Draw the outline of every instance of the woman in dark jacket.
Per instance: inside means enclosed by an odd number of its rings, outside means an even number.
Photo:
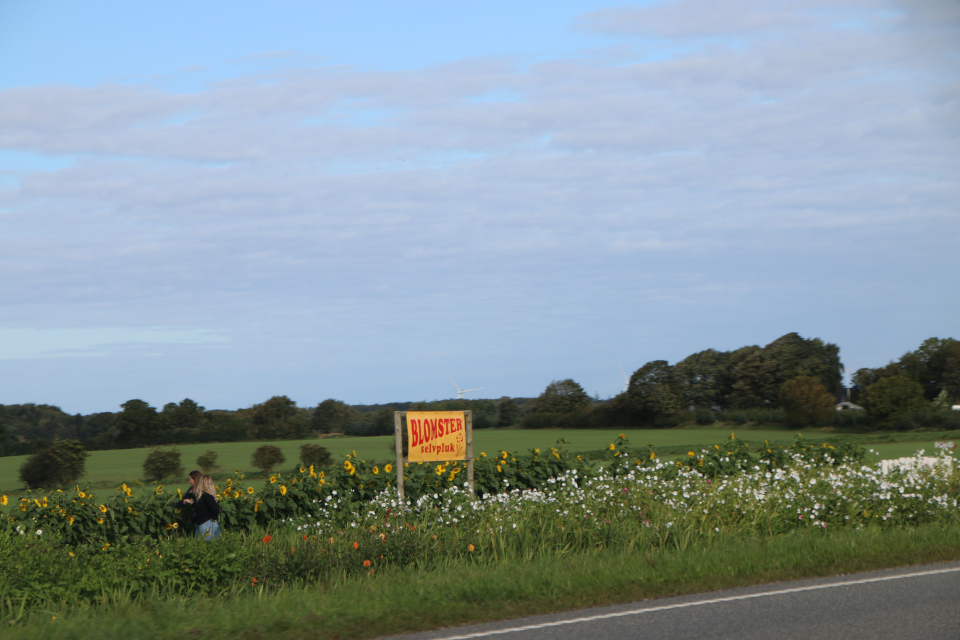
[[[216,490],[212,478],[197,471],[192,471],[188,478],[192,488],[177,505],[189,505],[193,506],[193,519],[195,527],[195,537],[204,537],[207,541],[220,536],[220,529],[218,521],[220,510],[216,497]]]

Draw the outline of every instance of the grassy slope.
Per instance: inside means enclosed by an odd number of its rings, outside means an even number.
[[[475,453],[485,452],[490,455],[499,450],[523,451],[534,448],[547,449],[562,437],[567,440],[566,448],[570,451],[586,451],[604,449],[622,430],[526,430],[492,429],[474,431]],[[624,431],[634,448],[644,450],[649,442],[656,447],[683,447],[708,446],[723,441],[733,429],[741,438],[751,441],[768,440],[788,444],[795,435],[790,431],[734,428],[723,426],[710,428],[645,430]],[[90,452],[83,481],[113,485],[142,478],[142,464],[150,448]],[[390,460],[394,457],[388,447],[393,441],[393,435],[363,438],[332,438],[271,442],[283,450],[287,460],[281,471],[292,468],[298,460],[300,446],[308,442],[319,443],[328,448],[335,460],[341,460],[344,454],[355,450],[361,458],[369,460]],[[235,468],[245,472],[255,471],[250,462],[251,453],[264,442],[192,444],[177,447],[182,453],[182,464],[188,470],[195,467],[196,458],[210,448],[219,453],[218,462],[225,471],[232,472]],[[880,458],[893,458],[911,455],[920,448],[933,456],[934,440],[925,440],[923,434],[917,434],[918,441],[868,445],[880,453]],[[14,494],[22,489],[17,472],[27,456],[0,457],[0,493]],[[803,433],[806,438],[833,437],[839,434],[831,431],[810,430]]]

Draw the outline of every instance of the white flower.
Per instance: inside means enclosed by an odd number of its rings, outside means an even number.
[[[41,536],[43,532],[42,529],[37,529],[36,534],[37,536]]]

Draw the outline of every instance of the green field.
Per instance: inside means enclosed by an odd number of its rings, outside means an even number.
[[[713,428],[633,430],[528,430],[494,429],[474,431],[474,448],[476,455],[485,452],[490,455],[501,450],[522,451],[535,448],[548,449],[561,439],[566,439],[565,449],[575,452],[602,450],[622,432],[626,434],[635,449],[645,451],[648,443],[662,449],[665,457],[682,453],[679,449],[711,446],[727,438],[732,430],[737,432],[739,438],[754,442],[769,440],[773,443],[790,444],[795,433],[784,430],[737,429],[726,426]],[[388,446],[394,441],[393,435],[368,437],[330,437],[321,439],[270,442],[282,449],[288,460],[277,471],[288,471],[297,466],[300,446],[306,443],[320,443],[329,450],[336,461],[341,460],[346,453],[356,451],[359,457],[369,460],[392,460],[393,455]],[[86,463],[86,473],[81,481],[112,486],[142,478],[142,464],[151,448],[92,451]],[[218,463],[225,474],[232,474],[235,469],[247,474],[256,472],[250,461],[252,452],[265,442],[237,442],[196,444],[178,446],[186,472],[194,468],[197,457],[211,448],[219,454]],[[925,449],[928,455],[935,455],[934,440],[923,434],[916,434],[916,441],[886,443],[881,436],[877,444],[864,443],[865,447],[875,449],[883,459],[913,455],[919,449]],[[24,489],[17,472],[28,456],[0,457],[0,493],[14,494]],[[803,436],[812,439],[840,436],[834,431],[809,430]],[[863,436],[857,436],[858,440],[870,440]]]

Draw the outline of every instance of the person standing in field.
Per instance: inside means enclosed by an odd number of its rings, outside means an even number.
[[[195,527],[194,537],[203,537],[208,540],[220,537],[220,527],[218,521],[220,509],[216,496],[216,490],[212,478],[208,475],[204,475],[198,471],[193,471],[187,476],[192,488],[176,506],[189,505],[193,506],[193,519]]]

